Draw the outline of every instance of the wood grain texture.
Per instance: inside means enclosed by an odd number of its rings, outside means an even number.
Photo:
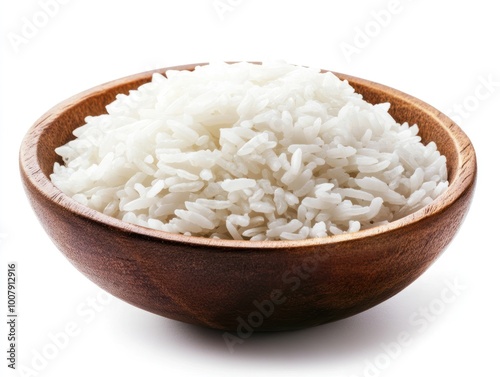
[[[27,196],[42,225],[55,244],[77,269],[98,285],[112,294],[138,307],[169,318],[219,329],[236,330],[243,320],[256,331],[290,330],[312,326],[347,317],[372,307],[396,294],[420,276],[439,256],[456,233],[471,203],[476,179],[476,158],[471,142],[455,123],[436,109],[409,95],[373,82],[341,74],[336,75],[347,80],[371,103],[390,102],[392,115],[400,122],[418,123],[424,141],[435,141],[441,153],[447,156],[450,188],[430,205],[411,215],[384,226],[328,238],[297,241],[275,241],[259,242],[219,240],[170,234],[126,223],[104,215],[81,205],[59,191],[48,178],[58,158],[53,150],[73,138],[72,131],[84,123],[85,116],[103,113],[106,105],[119,93],[125,93],[150,80],[152,73],[165,70],[157,70],[139,74],[104,84],[69,99],[50,110],[34,124],[25,137],[20,150],[20,170]],[[195,64],[172,69],[193,69]]]

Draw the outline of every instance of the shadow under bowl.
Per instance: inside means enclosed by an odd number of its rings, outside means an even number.
[[[341,79],[346,79],[370,103],[391,102],[390,114],[399,122],[418,123],[423,142],[434,141],[447,159],[450,187],[429,205],[410,215],[386,225],[333,237],[295,241],[265,241],[259,242],[212,239],[171,234],[127,223],[85,207],[64,194],[53,185],[49,177],[56,161],[61,161],[53,150],[74,138],[71,131],[83,124],[85,116],[105,113],[105,106],[114,100],[117,94],[126,93],[149,81],[153,73],[166,71],[162,69],[138,74],[107,83],[74,96],[51,109],[34,124],[24,138],[20,152],[20,170],[26,193],[33,209],[50,238],[76,268],[102,288],[117,297],[140,308],[179,321],[232,331],[245,328],[257,331],[291,330],[318,325],[350,316],[370,308],[393,296],[411,283],[431,265],[454,237],[468,210],[473,194],[477,172],[475,152],[469,139],[453,121],[426,103],[394,89],[362,79],[336,73]],[[194,69],[195,64],[171,69]]]

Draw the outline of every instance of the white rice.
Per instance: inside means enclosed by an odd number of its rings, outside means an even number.
[[[58,188],[79,202],[105,214],[128,222],[169,232],[224,239],[293,240],[334,235],[384,224],[407,215],[430,203],[448,187],[446,160],[438,151],[434,141],[424,146],[420,141],[417,125],[399,124],[388,114],[389,104],[370,105],[346,82],[329,73],[321,73],[317,70],[280,63],[258,65],[247,63],[228,64],[218,63],[199,67],[192,71],[167,71],[165,76],[156,73],[150,82],[126,95],[118,95],[116,100],[107,106],[108,114],[86,118],[86,124],[74,131],[75,139],[55,150],[64,159],[64,166],[56,163],[51,179]]]

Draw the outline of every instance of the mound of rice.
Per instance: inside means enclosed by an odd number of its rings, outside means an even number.
[[[223,239],[292,240],[341,234],[384,224],[407,215],[427,205],[448,187],[446,161],[433,142],[422,145],[417,125],[399,124],[388,114],[389,104],[369,104],[346,82],[329,73],[282,63],[257,65],[248,63],[218,63],[199,67],[192,71],[167,71],[165,75],[155,74],[150,82],[126,95],[118,95],[116,100],[107,106],[107,114],[86,118],[86,124],[74,131],[75,139],[55,150],[63,158],[64,166],[56,163],[51,179],[58,188],[75,200],[105,214],[135,224],[174,233]]]

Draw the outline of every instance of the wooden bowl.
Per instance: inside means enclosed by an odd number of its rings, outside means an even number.
[[[248,334],[254,331],[288,330],[318,325],[350,316],[370,308],[393,296],[419,277],[436,259],[449,243],[457,231],[469,208],[476,181],[476,161],[474,149],[469,139],[453,121],[429,105],[397,90],[365,80],[337,73],[340,78],[345,79],[371,103],[391,102],[391,115],[399,122],[418,123],[424,142],[434,141],[447,159],[450,186],[437,200],[413,214],[389,224],[354,233],[325,238],[296,241],[268,241],[258,242],[201,238],[166,233],[123,222],[83,206],[64,194],[52,184],[49,178],[55,161],[60,161],[53,150],[73,138],[72,131],[84,123],[84,116],[105,113],[105,105],[113,101],[118,93],[125,93],[149,81],[153,73],[162,69],[138,74],[101,85],[68,99],[50,110],[35,123],[24,138],[20,152],[20,169],[27,196],[42,225],[55,244],[77,269],[98,285],[118,298],[151,312],[179,321]],[[196,64],[172,68],[193,70]]]

